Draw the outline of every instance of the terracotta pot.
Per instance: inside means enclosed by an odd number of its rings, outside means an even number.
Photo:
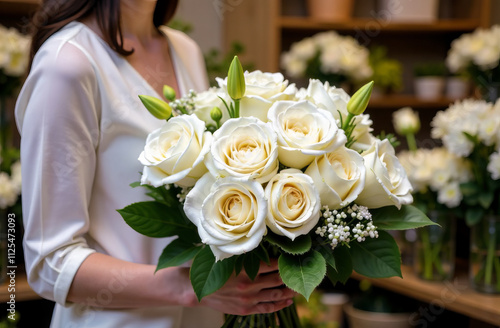
[[[348,303],[344,306],[344,310],[347,316],[350,328],[410,328],[409,318],[412,313],[389,313],[371,312],[358,309],[353,307],[352,303]]]
[[[468,80],[458,77],[448,77],[446,84],[446,95],[448,99],[455,100],[467,98],[470,94],[470,84]]]
[[[328,21],[332,22],[345,21],[350,19],[352,15],[354,0],[308,0],[307,2],[309,15],[315,19]]]
[[[437,20],[439,8],[439,1],[437,0],[378,0],[378,14],[389,22],[393,21],[396,22],[431,22]]]

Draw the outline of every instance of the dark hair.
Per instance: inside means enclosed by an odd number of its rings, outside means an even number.
[[[98,24],[105,41],[109,44],[111,48],[120,54],[126,56],[133,53],[133,49],[129,50],[124,49],[120,15],[120,0],[44,0],[38,10],[34,15],[31,24],[33,29],[33,33],[30,55],[30,67],[34,56],[44,42],[53,34],[69,23],[95,13]],[[178,4],[178,0],[158,0],[156,6],[153,19],[153,23],[157,27],[168,22],[174,15]]]

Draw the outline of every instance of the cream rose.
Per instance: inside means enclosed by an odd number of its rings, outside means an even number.
[[[269,109],[273,103],[279,100],[288,100],[292,99],[296,91],[296,88],[294,84],[288,84],[281,73],[265,73],[257,70],[252,72],[245,72],[244,74],[246,86],[245,96],[240,100],[240,117],[255,117],[265,122],[267,121],[267,114]],[[227,90],[227,78],[223,80],[219,78],[217,80],[222,89]]]
[[[300,171],[296,169],[288,169],[282,171],[271,179],[267,185],[265,191],[265,195],[268,201],[268,214],[266,220],[267,226],[276,234],[285,236],[293,240],[298,236],[308,234],[318,222],[320,215],[321,203],[319,195],[311,178]]]
[[[139,161],[145,166],[141,180],[141,184],[150,184],[156,187],[168,184],[174,183],[182,187],[191,187],[207,170],[204,164],[204,157],[209,152],[212,139],[211,133],[205,131],[205,124],[194,115],[183,115],[171,118],[163,127],[154,131],[148,136],[144,150],[139,157]]]
[[[366,171],[366,176],[365,187],[358,197],[355,203],[371,208],[376,208],[393,205],[400,209],[401,205],[410,204],[413,200],[411,193],[412,187],[408,179],[405,171],[395,154],[394,149],[387,139],[382,141],[378,140],[372,144],[371,148],[362,154],[363,155]]]
[[[300,169],[306,166],[312,162],[316,156],[320,156],[330,152],[345,144],[346,138],[344,131],[338,128],[333,115],[329,112],[319,108],[307,101],[293,102],[295,101],[278,101],[269,110],[268,117],[274,130],[278,135],[278,140],[279,150],[278,157],[280,162],[289,167]]]
[[[266,232],[265,218],[267,214],[267,204],[262,185],[254,180],[231,177],[216,179],[208,173],[200,179],[188,194],[184,206],[184,210],[187,216],[197,227],[203,243],[209,245],[217,261],[236,255],[242,254],[251,251],[258,246]]]
[[[331,210],[343,208],[355,200],[364,188],[366,172],[362,156],[356,151],[344,147],[340,147],[332,152],[318,157],[310,164],[304,173],[312,178],[321,198],[321,203],[328,206]]]
[[[220,125],[230,118],[227,110],[221,98],[225,100],[228,104],[230,100],[227,94],[218,88],[213,87],[205,91],[198,93],[193,100],[195,105],[194,114],[200,119],[204,121],[207,125],[211,125],[215,126],[216,122],[212,120],[210,113],[212,109],[216,106],[220,108],[223,116],[220,122]]]
[[[314,79],[310,79],[307,89],[304,89],[301,93],[297,93],[298,100],[308,100],[320,108],[324,109],[332,113],[335,119],[340,119],[340,115],[345,118],[348,114],[347,109],[347,104],[351,97],[341,88],[337,88],[334,86],[330,86],[328,82],[322,83],[321,81]]]
[[[229,176],[254,178],[260,183],[264,183],[268,181],[275,175],[279,168],[278,155],[277,135],[272,129],[269,123],[265,123],[253,117],[243,117],[228,120],[221,128],[214,133],[213,143],[210,152],[205,161],[207,167],[214,177],[224,177]]]

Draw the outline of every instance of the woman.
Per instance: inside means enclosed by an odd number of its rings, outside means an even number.
[[[142,236],[127,226],[116,210],[131,203],[148,199],[141,188],[129,188],[129,183],[138,180],[141,167],[137,159],[143,147],[147,134],[163,124],[148,113],[138,99],[137,94],[147,94],[159,97],[163,84],[171,85],[180,95],[191,89],[202,90],[208,87],[202,54],[194,42],[180,32],[158,26],[173,16],[178,1],[162,0],[45,0],[34,20],[38,28],[33,40],[31,71],[18,99],[16,117],[21,136],[26,267],[30,284],[41,296],[57,302],[51,327],[219,327],[221,313],[245,314],[276,311],[291,304],[292,291],[282,288],[276,264],[262,265],[259,276],[253,283],[245,274],[232,277],[222,289],[198,302],[190,285],[187,268],[181,267],[164,269],[154,274],[155,263],[169,239],[154,239]],[[213,320],[200,312],[205,307],[219,312]]]

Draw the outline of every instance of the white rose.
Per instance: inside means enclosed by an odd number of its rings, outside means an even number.
[[[207,170],[203,161],[205,155],[209,152],[212,139],[211,133],[205,131],[205,124],[194,115],[184,115],[173,117],[161,128],[154,131],[148,136],[144,150],[140,155],[139,160],[145,167],[143,173],[141,181],[142,184],[150,184],[156,187],[168,184],[174,183],[182,187],[191,187]]]
[[[231,177],[216,179],[208,173],[200,179],[188,194],[184,206],[184,210],[188,218],[197,226],[202,242],[209,245],[217,261],[230,257],[248,252],[254,249],[258,246],[266,232],[265,220],[267,213],[267,202],[264,195],[264,191],[261,184],[254,180]]]
[[[204,121],[208,125],[216,125],[216,122],[212,120],[210,113],[212,109],[216,106],[220,108],[223,116],[219,124],[221,124],[230,118],[227,110],[223,102],[220,98],[221,97],[229,104],[230,99],[227,94],[218,88],[213,87],[203,92],[197,93],[196,97],[193,99],[195,106],[194,114],[200,119]]]
[[[258,71],[246,72],[244,74],[246,86],[245,96],[240,100],[240,117],[255,117],[265,122],[267,121],[267,114],[269,109],[273,103],[279,100],[291,100],[296,91],[296,88],[294,84],[288,85],[288,81],[284,79],[283,75],[280,73],[265,73]],[[227,90],[227,78],[223,80],[219,78],[217,80],[221,88]]]
[[[445,186],[438,191],[438,199],[437,199],[440,204],[444,204],[449,208],[453,208],[458,206],[462,200],[463,196],[460,190],[460,186],[459,186],[458,182],[453,182]]]
[[[355,126],[352,135],[354,139],[354,143],[349,147],[352,149],[358,151],[364,151],[370,148],[376,138],[371,133],[373,130],[372,126],[373,122],[368,114],[361,114],[356,116],[354,120]]]
[[[307,89],[298,94],[298,100],[308,100],[318,107],[330,111],[336,120],[340,119],[340,115],[346,118],[348,114],[347,109],[347,104],[351,97],[341,88],[337,88],[334,86],[330,86],[328,82],[322,83],[321,81],[314,79],[310,79]]]
[[[319,191],[321,199],[321,203],[328,206],[331,210],[343,208],[355,200],[364,188],[366,171],[363,161],[363,157],[356,151],[344,147],[340,147],[332,152],[316,158],[309,166],[304,173],[309,175],[313,180],[316,187]]]
[[[278,135],[278,140],[279,150],[278,157],[280,162],[286,166],[299,169],[303,168],[312,162],[316,156],[320,156],[333,151],[346,143],[346,137],[344,131],[338,128],[333,115],[329,112],[319,108],[307,101],[294,102],[292,101],[278,101],[270,108],[268,116],[274,130]]]
[[[411,194],[412,188],[404,169],[395,155],[394,149],[387,139],[382,141],[377,140],[372,147],[362,154],[363,156],[366,169],[366,174],[365,187],[358,197],[355,203],[371,208],[376,208],[393,205],[400,209],[401,205],[410,204],[413,199]]]
[[[268,181],[275,175],[279,168],[278,155],[277,135],[273,130],[269,123],[265,123],[254,117],[243,117],[228,120],[213,134],[213,143],[210,152],[205,161],[207,167],[214,177],[224,177],[228,176],[245,177],[256,179],[259,183],[264,183]]]
[[[298,236],[308,234],[318,222],[320,215],[321,203],[319,195],[311,178],[300,171],[295,169],[288,169],[282,171],[271,179],[267,185],[265,190],[265,194],[268,201],[268,214],[266,219],[267,225],[274,233],[285,236],[293,240]]]

